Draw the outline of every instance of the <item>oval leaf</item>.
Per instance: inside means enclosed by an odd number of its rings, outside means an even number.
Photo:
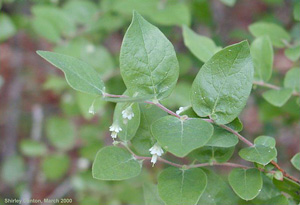
[[[258,195],[262,188],[263,184],[262,177],[260,171],[254,168],[250,169],[234,168],[230,173],[228,178],[229,182],[230,185],[236,194],[241,198],[245,200],[251,200],[255,198]]]
[[[242,131],[243,129],[243,125],[240,119],[238,117],[236,118],[228,124],[225,125],[233,129],[238,132]]]
[[[47,157],[43,159],[41,166],[42,171],[46,178],[50,180],[57,180],[65,176],[69,169],[71,164],[68,155],[54,154],[50,155],[47,156]]]
[[[239,151],[239,156],[245,160],[258,163],[264,165],[266,165],[276,158],[277,154],[277,153],[276,149],[272,147],[268,147],[263,145],[254,145],[256,146],[244,148]]]
[[[205,62],[209,60],[219,49],[211,39],[205,36],[199,35],[186,26],[183,26],[183,35],[185,46],[189,48],[189,49],[197,58],[203,62]]]
[[[218,126],[214,125],[214,131],[212,136],[206,145],[206,146],[221,147],[231,147],[235,146],[238,142],[238,140],[237,136],[230,132],[229,132]]]
[[[262,96],[266,100],[271,104],[275,106],[280,107],[284,105],[289,99],[292,95],[293,90],[288,88],[283,88],[280,90],[271,90],[264,92]]]
[[[192,205],[196,204],[206,187],[207,183],[207,178],[205,173],[200,169],[191,169],[187,170],[179,169],[174,167],[170,167],[162,171],[158,178],[158,189],[159,195],[164,202],[168,205],[178,205],[176,204]]]
[[[67,150],[72,149],[75,142],[75,128],[73,124],[68,119],[57,117],[50,117],[46,122],[46,131],[47,139],[49,140],[50,144],[59,149],[63,150]]]
[[[153,123],[151,128],[153,136],[154,136],[162,147],[173,154],[179,157],[184,157],[193,150],[200,147],[204,146],[208,141],[211,137],[213,133],[213,126],[209,123],[201,119],[193,119],[181,120],[173,116],[168,116],[161,118]]]
[[[171,93],[175,86],[179,75],[179,66],[173,46],[159,29],[148,22],[141,16],[138,13],[134,12],[132,22],[126,33],[122,44],[120,56],[120,70],[125,84],[130,94],[140,93],[138,95],[152,94],[156,95],[156,97],[160,99],[166,97]]]
[[[295,154],[291,160],[291,162],[296,169],[300,170],[300,152],[296,154],[296,156]]]
[[[133,146],[135,151],[140,155],[145,156],[150,156],[150,154],[149,149],[154,145],[156,141],[151,132],[151,124],[158,119],[167,115],[168,114],[156,106],[154,105],[142,103],[138,105],[140,105],[141,118],[140,121],[140,125],[136,133],[135,137],[131,140],[132,146]]]
[[[214,162],[223,163],[229,160],[233,154],[235,149],[235,147],[224,148],[222,147],[215,147],[205,146],[203,147],[198,149],[194,151],[189,155],[197,160],[202,163],[210,163]]]
[[[273,137],[265,136],[261,136],[257,137],[254,141],[254,144],[257,145],[261,145],[272,148],[275,148],[276,142],[276,141]]]
[[[197,204],[200,205],[224,205],[237,204],[238,198],[230,188],[228,184],[223,181],[222,177],[216,174],[212,171],[207,169],[202,170],[206,173],[207,179],[207,186],[205,190]]]
[[[300,92],[300,83],[299,79],[300,73],[300,68],[296,67],[291,69],[286,73],[284,80],[284,87],[287,88],[293,89],[295,91]]]
[[[273,50],[271,42],[268,36],[263,36],[254,40],[252,44],[251,45],[251,55],[253,60],[254,72],[254,80],[267,82],[270,78],[272,73],[273,63]]]
[[[244,107],[249,96],[252,87],[253,71],[253,67],[248,44],[245,40],[243,42],[227,47],[217,53],[208,61],[202,67],[193,83],[192,87],[191,98],[193,109],[199,116],[203,117],[210,116],[217,124],[226,124],[232,121],[237,117]]]
[[[118,133],[118,137],[123,141],[128,141],[132,139],[135,135],[139,127],[140,123],[140,112],[139,105],[136,103],[117,103],[115,108],[114,115],[114,123],[117,123],[122,129],[123,130]],[[131,120],[127,120],[123,119],[122,115],[122,111],[128,107],[131,106],[134,116]]]
[[[256,22],[258,23],[251,24],[249,27],[249,29],[252,35],[253,35],[256,37],[258,37],[266,35],[269,37],[273,45],[280,48],[284,47],[285,45],[283,41],[290,41],[291,38],[289,34],[285,29],[278,25],[273,23],[263,22]]]
[[[92,169],[92,173],[94,178],[102,180],[123,180],[135,177],[140,174],[141,170],[141,164],[127,151],[121,148],[113,146],[109,146],[103,148],[99,150],[95,158]]]
[[[104,84],[96,70],[86,63],[76,58],[52,52],[44,51],[37,51],[37,55],[38,54],[50,63],[58,68],[64,72],[67,81],[72,88],[79,91],[87,93],[92,94],[102,95],[105,89]]]
[[[160,197],[159,198],[158,190],[157,186],[151,183],[144,183],[143,187],[144,197],[145,205],[164,205],[164,203]]]

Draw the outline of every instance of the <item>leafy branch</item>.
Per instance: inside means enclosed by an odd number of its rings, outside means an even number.
[[[212,165],[221,166],[237,167],[244,168],[251,168],[246,166],[238,164],[232,163],[216,163],[218,162],[210,163],[205,163],[193,165],[183,165],[172,162],[169,161],[160,157],[157,160],[175,167],[179,167],[180,168],[184,166],[187,168],[191,168],[209,166],[214,166]],[[233,129],[225,125],[220,124],[216,124],[219,126],[230,132],[235,135],[242,141],[250,147],[255,146],[252,142],[248,140],[236,131]],[[158,102],[146,101],[144,101],[144,103],[151,104],[156,106],[171,115],[180,119],[183,117],[179,115],[167,108],[163,105]],[[271,161],[271,165],[272,164],[280,171],[281,171],[284,176],[300,184],[300,180],[290,175],[279,166],[275,161]],[[125,146],[136,159],[147,160],[151,160],[151,157],[144,157],[136,155],[131,149],[129,149],[127,145]],[[118,95],[106,93],[102,95],[104,96],[102,97],[124,98],[129,98],[129,96],[123,95]],[[201,119],[207,122],[214,123],[215,125],[215,122],[211,119]]]
[[[246,40],[221,49],[216,47],[211,41],[212,52],[203,57],[204,64],[193,81],[191,89],[191,106],[180,108],[176,113],[161,104],[160,100],[168,97],[175,88],[179,75],[179,65],[173,45],[167,40],[162,32],[143,18],[138,13],[134,12],[133,19],[124,37],[120,54],[120,73],[127,89],[122,95],[107,94],[103,79],[91,66],[75,58],[51,52],[38,51],[39,55],[64,72],[67,82],[76,90],[98,96],[102,96],[103,100],[117,103],[114,112],[113,123],[109,128],[113,140],[118,138],[127,149],[123,149],[117,146],[107,146],[98,151],[93,164],[92,172],[94,179],[107,180],[123,180],[138,176],[141,172],[142,164],[140,160],[150,160],[154,164],[159,161],[173,166],[162,171],[158,178],[158,191],[163,201],[167,204],[174,204],[179,200],[188,204],[196,204],[207,183],[206,172],[200,169],[188,169],[197,167],[212,166],[225,166],[234,168],[229,175],[229,183],[237,195],[244,200],[252,200],[259,194],[263,186],[263,176],[260,172],[268,172],[273,174],[276,179],[292,180],[295,185],[300,184],[299,180],[285,172],[274,160],[277,155],[276,142],[274,138],[267,136],[258,136],[253,143],[239,133],[242,129],[242,123],[237,118],[245,106],[250,95],[253,85],[253,79],[258,79],[265,82],[271,77],[273,54],[271,42],[267,37],[257,38],[250,47]],[[291,69],[287,75],[282,89],[276,86],[258,81],[261,86],[273,89],[262,94],[265,99],[279,107],[285,104],[292,94],[298,96],[298,86],[296,77],[300,69]],[[202,155],[212,157],[216,162],[211,163],[205,158],[206,163],[183,165],[169,161],[161,157],[165,150],[178,158],[184,158],[190,153],[195,154],[195,158]],[[242,159],[258,164],[258,168],[227,162],[232,155],[235,147],[239,140],[244,142],[248,147],[241,149],[238,153]],[[184,28],[185,43],[195,55],[198,51],[199,38],[191,30]],[[179,115],[184,111],[191,107],[198,117],[190,118],[186,115]],[[193,196],[189,198],[189,192],[183,193],[182,186],[189,187],[196,187]],[[134,147],[137,153],[150,153],[152,157],[137,156],[128,146],[129,142]],[[261,71],[258,62],[268,60],[266,69]],[[270,162],[280,171],[269,171],[267,166]],[[266,47],[266,57],[262,58],[260,46]],[[266,25],[257,24],[249,30],[264,28]],[[175,193],[176,198],[169,198],[169,192]],[[173,183],[177,183],[179,188],[171,188]],[[88,112],[94,113],[93,104]],[[219,161],[215,154],[221,152]],[[118,140],[113,144],[120,144]]]

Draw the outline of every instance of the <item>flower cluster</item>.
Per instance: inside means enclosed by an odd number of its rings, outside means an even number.
[[[153,163],[153,167],[156,162],[158,157],[159,157],[160,155],[161,157],[164,152],[160,145],[157,143],[155,144],[149,149],[151,156],[152,154],[151,163]]]
[[[131,120],[134,116],[134,114],[131,106],[128,106],[127,108],[122,111],[122,118],[124,119],[123,123],[126,124],[128,120]],[[119,125],[118,123],[114,123],[110,126],[109,130],[111,131],[111,136],[114,140],[115,139],[117,138],[117,134],[121,131],[122,131],[122,129]]]
[[[121,131],[122,131],[122,129],[119,125],[114,123],[115,124],[112,124],[109,128],[109,129],[112,133],[111,132],[111,136],[114,140],[116,138],[118,133]]]
[[[131,120],[134,116],[134,114],[131,106],[128,107],[124,110],[122,112],[122,117],[125,119]]]

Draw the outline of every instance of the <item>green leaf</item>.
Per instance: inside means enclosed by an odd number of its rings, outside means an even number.
[[[164,205],[164,203],[160,197],[159,196],[157,186],[153,184],[149,183],[145,183],[143,186],[144,195],[145,205]]]
[[[272,176],[278,180],[283,180],[283,173],[280,171],[275,171],[274,175]]]
[[[300,152],[296,154],[295,154],[291,160],[291,162],[296,169],[300,170]]]
[[[46,154],[47,150],[47,147],[42,143],[37,141],[26,139],[24,140],[22,140],[20,144],[20,148],[23,154],[30,157],[42,156],[42,155]]]
[[[93,176],[95,179],[106,180],[123,180],[135,177],[140,174],[142,165],[127,151],[121,148],[113,146],[109,146],[101,149],[97,154],[94,161],[92,169]]]
[[[262,188],[263,184],[263,182],[262,177],[260,171],[254,168],[250,169],[234,168],[230,173],[228,178],[229,182],[230,185],[236,194],[241,198],[245,200],[251,200],[255,198],[260,192]]]
[[[131,141],[135,151],[140,155],[145,156],[150,156],[149,149],[155,144],[156,140],[151,133],[151,126],[153,122],[167,115],[168,114],[159,108],[157,106],[143,103],[141,103],[140,106],[140,112],[141,114],[140,125],[137,131],[135,136]]]
[[[35,33],[51,42],[56,43],[58,43],[61,39],[60,34],[56,27],[52,24],[47,19],[34,17],[31,22],[31,24],[32,28]]]
[[[257,145],[261,145],[272,148],[275,148],[276,142],[274,138],[273,137],[265,136],[261,136],[257,137],[254,141],[254,144]]]
[[[251,50],[250,48],[252,59],[253,59],[254,73],[254,80],[267,82],[270,78],[272,74],[273,62],[273,48],[270,40],[268,36],[263,36],[256,38],[251,45]]]
[[[100,75],[105,76],[109,76],[114,72],[116,72],[115,67],[116,67],[113,59],[111,55],[105,47],[98,45],[96,45],[89,41],[83,38],[77,38],[73,40],[66,42],[66,44],[61,45],[57,46],[54,48],[54,52],[55,52],[70,56],[77,58],[85,62],[88,62]]]
[[[268,147],[263,145],[254,145],[254,146],[241,149],[239,152],[240,157],[247,161],[255,162],[264,165],[266,165],[276,158],[277,154],[277,153],[276,149],[272,147]]]
[[[226,124],[232,121],[237,117],[244,107],[252,89],[253,69],[248,42],[244,41],[243,42],[229,46],[218,52],[208,61],[203,65],[196,77],[192,85],[191,100],[194,111],[200,116],[203,117],[210,116],[217,124]]]
[[[161,118],[153,123],[151,128],[153,136],[154,136],[162,147],[173,154],[179,157],[184,157],[193,150],[200,147],[204,146],[208,142],[211,137],[213,133],[213,126],[209,123],[201,119],[196,118],[184,120],[179,119],[173,116],[167,116],[162,118]]]
[[[161,101],[161,105],[162,104],[167,107],[171,108],[188,106],[191,104],[190,101],[189,96],[191,88],[191,84],[187,82],[178,82],[174,90],[171,95],[167,98]],[[197,117],[197,115],[194,116]]]
[[[98,140],[96,142],[96,139],[93,143],[89,144],[86,145],[81,147],[79,151],[81,157],[85,158],[91,161],[93,161],[94,160],[96,155],[99,150],[99,149],[103,147],[104,146],[100,144]]]
[[[76,27],[73,18],[66,13],[62,10],[58,8],[50,6],[42,5],[37,5],[32,7],[31,11],[34,15],[34,17],[38,19],[42,19],[46,22],[47,22],[54,27],[52,28],[61,36],[72,36],[74,35],[76,31]]]
[[[281,193],[275,186],[270,178],[264,174],[262,174],[263,183],[263,187],[262,187],[261,191],[257,197],[255,197],[255,199],[251,201],[251,203],[256,204],[271,204],[266,202],[272,199],[279,195],[281,195]]]
[[[46,125],[46,134],[48,139],[52,145],[59,149],[66,150],[71,149],[73,146],[75,142],[75,130],[73,125],[69,120],[62,118],[56,117],[52,117],[47,120]]]
[[[186,170],[173,167],[169,167],[161,172],[158,178],[158,189],[159,195],[164,202],[168,205],[178,205],[176,204],[192,205],[196,204],[206,187],[207,183],[207,179],[206,175],[202,170],[198,168],[190,169]]]
[[[0,18],[0,31],[1,29],[0,36],[0,42],[4,41],[11,37],[12,36],[16,33],[16,29],[14,24],[8,15],[7,15],[2,12],[1,11]]]
[[[62,178],[67,172],[70,166],[70,160],[68,156],[67,155],[53,154],[55,155],[50,155],[45,158],[42,163],[42,168],[41,168],[45,176],[50,180],[56,180]]]
[[[88,1],[80,1],[76,0],[78,1],[68,1],[63,7],[64,11],[70,16],[77,22],[81,24],[89,24],[94,17],[95,19],[95,15],[97,11],[98,11],[97,6],[94,2]]]
[[[290,88],[294,90],[295,91],[300,92],[300,83],[299,79],[300,73],[300,68],[296,67],[291,69],[286,73],[284,80],[284,87],[286,88]]]
[[[299,45],[285,49],[285,51],[284,52],[287,57],[292,61],[297,61],[300,57],[300,45]]]
[[[114,123],[118,124],[122,129],[123,130],[118,133],[118,136],[121,140],[126,142],[131,140],[135,135],[139,127],[140,123],[140,112],[139,105],[136,103],[117,103],[115,108],[114,115]],[[135,116],[130,120],[127,120],[123,119],[122,115],[122,111],[129,107],[130,105]]]
[[[251,34],[255,36],[256,37],[258,37],[266,35],[269,37],[273,45],[280,48],[284,47],[286,45],[282,42],[285,41],[289,42],[291,38],[289,34],[285,29],[280,26],[276,24],[272,23],[262,22],[257,22],[253,24],[252,24],[248,27]]]
[[[50,63],[58,68],[64,72],[67,81],[72,88],[79,91],[90,94],[102,95],[105,89],[104,84],[101,79],[99,74],[91,66],[84,62],[73,57],[68,56],[52,52],[42,51],[37,51],[38,54]]]
[[[265,204],[280,205],[288,205],[290,204],[288,198],[286,196],[282,195],[278,195],[278,196],[272,198],[264,202]]]
[[[153,95],[148,95],[137,97],[123,97],[119,98],[113,97],[104,97],[103,100],[111,102],[143,102],[147,100],[153,99],[156,96],[152,94]]]
[[[201,163],[210,163],[215,162],[222,163],[227,161],[230,159],[234,152],[235,147],[224,148],[220,147],[215,147],[205,146],[194,151],[188,156],[190,156],[193,158],[194,158]]]
[[[123,40],[120,56],[120,70],[125,84],[128,90],[131,95],[138,93],[138,95],[143,95],[154,94],[159,99],[169,96],[176,84],[179,73],[179,66],[173,46],[159,29],[148,22],[141,16],[138,13],[134,12],[132,22],[127,31]]]
[[[270,90],[263,93],[263,98],[271,104],[278,107],[282,107],[289,99],[292,95],[293,90],[288,88],[283,88],[279,90]]]
[[[238,117],[236,118],[231,122],[228,124],[225,125],[233,129],[238,132],[242,131],[243,129],[243,125],[240,119]]]
[[[63,77],[53,75],[49,75],[46,80],[44,84],[43,85],[43,89],[47,90],[51,90],[56,93],[61,94],[64,90],[68,88],[68,85],[66,81]]]
[[[183,35],[185,46],[189,48],[189,49],[197,58],[203,62],[205,62],[209,60],[218,50],[221,50],[215,45],[214,41],[209,38],[205,36],[200,35],[196,33],[186,26],[183,26]]]
[[[158,23],[159,24],[167,26],[178,25],[178,26],[185,25],[189,25],[191,21],[191,15],[187,4],[183,2],[169,1],[163,2],[166,4],[161,6],[160,7],[161,2],[158,1],[158,5],[156,10],[150,15],[149,16],[150,19]],[[172,16],[172,18],[169,17]]]
[[[175,25],[179,26],[183,24],[185,25],[189,25],[191,20],[190,13],[188,6],[183,2],[174,1],[170,1],[162,2],[158,0],[148,0],[144,1],[136,0],[122,0],[118,1],[110,2],[112,9],[117,12],[126,15],[130,15],[134,9],[135,10],[155,22],[155,23],[167,26]],[[172,16],[172,18],[169,17]]]
[[[237,199],[238,199],[234,193],[230,188],[227,183],[225,183],[221,177],[213,172],[213,171],[205,169],[202,170],[206,173],[207,179],[207,186],[205,190],[197,204],[200,205],[222,205],[226,204],[228,205],[233,204],[237,204]]]
[[[300,201],[300,197],[299,193],[300,189],[300,184],[297,183],[285,177],[284,177],[282,181],[277,179],[273,178],[273,183],[279,190],[288,194],[293,197],[293,199],[299,203]]]
[[[237,0],[220,0],[222,3],[228,6],[233,7],[235,5],[236,1]]]
[[[11,156],[5,159],[1,165],[1,181],[2,181],[10,185],[14,185],[19,181],[23,179],[25,175],[25,163],[22,157],[21,156],[13,155],[15,156]]]
[[[214,131],[212,136],[206,145],[206,146],[221,147],[231,147],[235,146],[238,142],[238,140],[237,136],[230,132],[216,125],[214,125]]]

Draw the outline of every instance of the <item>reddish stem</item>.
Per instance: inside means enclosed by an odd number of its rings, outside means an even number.
[[[253,84],[258,85],[264,87],[265,87],[276,90],[280,90],[281,88],[281,87],[271,84],[263,82],[264,81],[254,81]],[[300,93],[295,91],[291,94],[294,96],[300,96]]]

